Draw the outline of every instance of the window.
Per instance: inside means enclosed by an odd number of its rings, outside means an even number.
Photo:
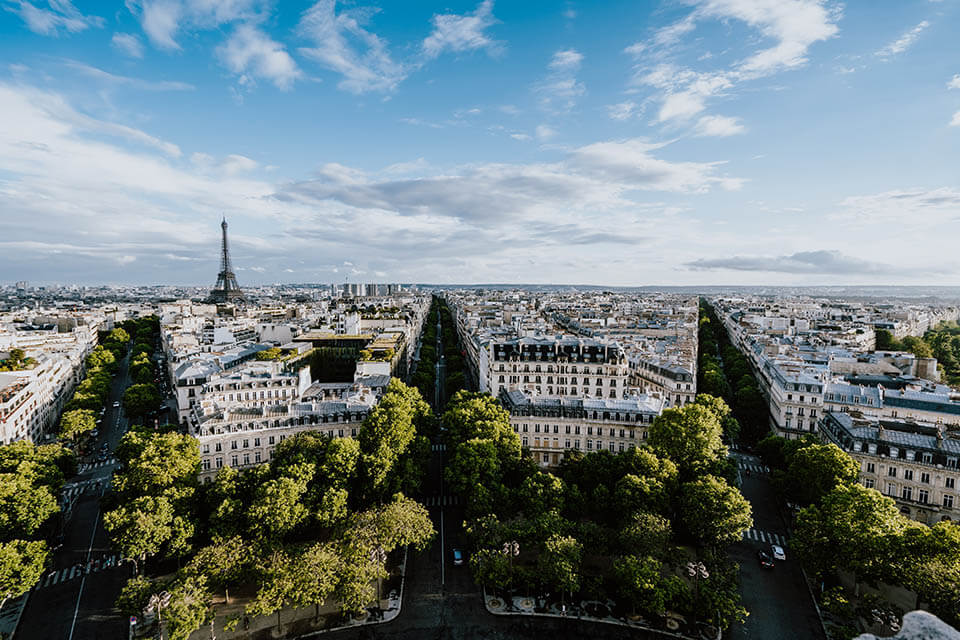
[[[243,448],[249,448],[249,439],[244,439],[243,442]]]
[[[249,465],[250,463],[250,455],[249,453],[245,453],[243,457],[244,466],[245,465]]]
[[[218,452],[222,451],[222,443],[218,442],[216,443],[215,444],[215,451]]]
[[[866,488],[874,488],[875,484],[874,480],[872,479],[864,479],[863,484]]]
[[[549,455],[548,453],[544,453],[543,456],[543,462],[545,463],[549,463]]]
[[[903,487],[901,493],[901,498],[905,500],[912,500],[912,487]]]
[[[953,504],[954,500],[953,496],[949,495],[944,495],[943,498],[943,506],[946,508],[953,508]]]
[[[238,466],[238,456],[234,454],[231,458],[231,464],[234,468]]]
[[[209,470],[211,466],[209,458],[204,458],[202,461],[202,467],[204,471]]]
[[[913,471],[910,469],[905,469],[903,474],[903,478],[906,480],[913,480]]]
[[[919,489],[917,497],[918,502],[924,504],[928,503],[929,499],[929,492],[924,489]]]
[[[209,453],[210,451],[210,444],[208,443],[203,445],[203,453]]]
[[[571,427],[570,425],[566,425],[565,430],[566,434],[570,434],[571,432]]]
[[[947,477],[945,480],[945,487],[949,489],[954,489],[955,487],[955,478],[953,477]]]
[[[256,451],[255,454],[255,462],[260,464],[262,456],[260,451]]]
[[[896,496],[897,490],[897,485],[892,483],[887,483],[887,487],[886,494],[889,496]]]
[[[525,435],[522,439],[522,446],[527,447],[525,446],[529,446],[529,442],[527,437]]]
[[[219,469],[223,466],[223,461],[222,457],[217,457],[215,460],[215,466],[218,470]]]
[[[869,473],[875,473],[875,463],[871,462],[867,462],[866,465],[866,472]]]
[[[892,466],[888,468],[888,476],[891,477],[896,477],[897,475],[897,468]]]
[[[587,438],[586,443],[586,448],[588,451],[593,449],[593,440]]]
[[[920,482],[926,484],[930,484],[930,474],[927,472],[921,472],[920,477]]]
[[[615,444],[612,440],[609,444],[608,449],[609,447],[610,452],[615,452]]]
[[[274,445],[275,443],[275,436],[270,435],[268,439],[268,444],[270,445]]]
[[[528,425],[529,424],[525,423],[522,426],[522,432],[527,433],[528,431]]]

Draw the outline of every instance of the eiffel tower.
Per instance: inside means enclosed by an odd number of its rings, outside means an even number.
[[[215,288],[211,292],[209,301],[214,303],[245,302],[245,297],[237,282],[232,266],[228,246],[227,231],[228,225],[224,217],[221,224],[222,232],[222,245],[220,270]]]

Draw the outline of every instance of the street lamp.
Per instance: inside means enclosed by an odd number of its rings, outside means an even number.
[[[374,566],[385,565],[387,556],[386,550],[379,546],[370,550],[370,559]],[[382,617],[381,604],[381,575],[378,569],[377,576],[377,609],[378,617]]]
[[[694,632],[698,634],[697,627],[697,617],[700,600],[700,596],[699,583],[701,579],[708,579],[710,574],[706,567],[701,561],[693,562],[692,561],[687,563],[686,567],[688,576],[695,579],[695,590],[694,625]]]
[[[510,586],[509,593],[510,597],[508,605],[509,610],[513,610],[513,592],[512,588],[513,572],[512,566],[513,558],[519,556],[520,548],[518,541],[508,541],[510,542],[505,542],[502,548],[502,553],[509,558],[510,566]]]
[[[160,640],[163,640],[162,609],[169,605],[171,598],[171,593],[164,591],[160,593],[152,595],[149,600],[145,612],[155,611],[157,614]]]

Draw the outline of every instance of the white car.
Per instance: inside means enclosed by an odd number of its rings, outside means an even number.
[[[115,401],[113,404],[114,409],[115,408],[119,408],[120,407],[120,403],[119,401]]]
[[[779,561],[785,561],[786,559],[784,550],[781,546],[777,545],[771,545],[771,552],[774,558]]]

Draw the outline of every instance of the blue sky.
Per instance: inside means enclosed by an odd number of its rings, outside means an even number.
[[[960,272],[955,246],[960,233],[960,61],[958,0],[920,1],[745,0],[417,2],[262,2],[255,0],[129,0],[125,3],[0,0],[0,281],[211,284],[216,278],[220,215],[227,214],[240,283],[368,281],[586,283],[620,285],[693,284],[955,284]]]

